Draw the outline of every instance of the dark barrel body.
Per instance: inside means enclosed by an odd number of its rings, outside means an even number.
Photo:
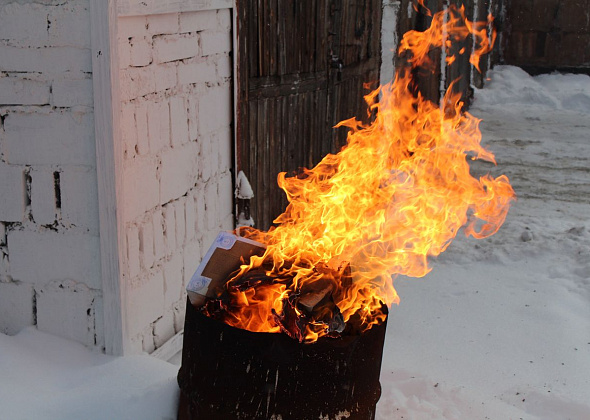
[[[256,419],[293,420],[320,419],[374,419],[377,402],[381,394],[379,379],[386,326],[386,321],[359,335],[336,338],[321,337],[316,343],[306,344],[300,343],[284,334],[264,333],[255,333],[233,327],[209,318],[193,307],[189,301],[186,312],[182,363],[178,376],[178,382],[181,390],[179,419],[208,420]]]

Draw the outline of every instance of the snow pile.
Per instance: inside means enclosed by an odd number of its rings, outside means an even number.
[[[590,419],[590,223],[589,219],[590,187],[590,77],[558,74],[531,77],[516,67],[500,66],[490,73],[491,80],[483,90],[478,90],[471,112],[482,120],[483,143],[497,155],[498,167],[478,161],[473,166],[474,173],[508,174],[518,197],[499,233],[481,242],[460,234],[445,253],[432,263],[433,271],[422,279],[397,278],[396,285],[402,302],[390,310],[381,379],[383,389],[377,415],[378,420],[485,419]],[[11,338],[0,334],[0,419],[175,419],[178,389],[175,381],[178,367],[146,356],[115,358],[93,353],[81,346],[42,333],[30,328]]]
[[[497,66],[489,75],[489,79],[485,88],[476,94],[476,106],[481,107],[500,107],[521,105],[530,108],[550,110],[568,110],[586,113],[590,113],[590,78],[586,75],[562,74],[557,73],[532,77],[520,68],[511,66]]]
[[[44,333],[30,327],[11,337],[0,333],[0,419],[19,420],[53,419],[58,420],[156,419],[160,420],[175,419],[179,391],[176,382],[177,367],[147,355],[118,358],[92,352],[82,345]]]

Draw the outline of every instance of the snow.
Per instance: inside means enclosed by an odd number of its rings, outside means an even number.
[[[504,225],[495,236],[479,241],[459,235],[447,251],[432,263],[433,271],[423,279],[398,278],[395,283],[401,298],[400,306],[391,308],[381,378],[383,393],[378,408],[378,419],[520,419],[590,419],[590,222],[590,77],[579,75],[544,75],[533,78],[517,67],[499,66],[489,75],[491,79],[483,90],[477,91],[471,113],[482,120],[483,143],[496,154],[498,167],[479,162],[472,167],[476,173],[508,174],[518,196]]]
[[[0,419],[12,420],[59,419],[65,420],[92,419],[175,419],[179,391],[176,382],[177,367],[147,355],[122,357],[115,357],[93,352],[80,344],[44,333],[30,327],[11,337],[0,333]]]
[[[590,76],[554,74],[531,77],[516,67],[498,66],[489,74],[490,80],[483,90],[477,90],[471,113],[482,119],[483,143],[496,154],[498,166],[474,161],[473,173],[507,174],[518,196],[504,225],[496,235],[481,241],[459,235],[447,251],[432,263],[432,272],[422,279],[397,278],[395,283],[402,302],[390,310],[381,379],[383,389],[376,419],[590,419],[590,245]],[[178,366],[147,356],[113,357],[95,353],[75,343],[43,333],[31,327],[12,337],[0,334],[0,419],[175,419],[178,393],[176,378]]]

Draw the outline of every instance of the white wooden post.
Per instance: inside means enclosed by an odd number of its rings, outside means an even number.
[[[105,347],[107,354],[120,355],[125,354],[128,341],[126,330],[126,287],[122,280],[120,264],[125,260],[123,251],[125,247],[121,214],[123,193],[121,177],[122,161],[120,130],[120,108],[117,45],[117,0],[90,0],[91,40],[94,100],[95,134],[97,162],[100,238]]]

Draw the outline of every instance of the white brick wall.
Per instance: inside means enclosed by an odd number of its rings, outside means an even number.
[[[13,333],[28,325],[93,346],[104,346],[94,125],[89,0],[38,1],[22,0],[0,3],[0,195],[0,331]],[[120,67],[121,130],[123,160],[122,174],[124,242],[121,280],[128,288],[124,314],[129,332],[129,349],[152,352],[183,327],[186,294],[183,288],[220,229],[232,229],[233,211],[231,179],[232,139],[232,101],[231,14],[228,9],[119,18],[118,52]]]
[[[92,347],[97,341],[95,325],[94,303],[97,292],[90,289],[85,284],[76,282],[72,280],[50,282],[37,290],[36,294],[37,312],[37,325],[39,329],[73,340],[78,341]]]
[[[33,288],[30,284],[6,283],[0,282],[0,308],[2,308],[2,315],[0,318],[0,332],[6,334],[15,334],[22,328],[33,324],[34,320],[33,309],[33,301],[34,295]]]
[[[19,222],[24,219],[25,207],[25,184],[24,167],[20,166],[10,165],[0,162],[0,191],[2,191],[2,198],[0,201],[0,221],[7,222]]]
[[[89,0],[38,1],[34,0],[0,1],[0,196],[0,331],[13,334],[23,327],[36,324],[39,329],[69,338],[91,346],[101,347],[104,343],[102,321],[100,259],[98,228],[98,209],[91,64]]]
[[[233,218],[231,167],[232,146],[231,23],[229,10],[205,11],[119,18],[120,81],[122,94],[121,126],[124,142],[125,222],[127,229],[127,265],[123,268],[130,283],[135,285],[129,292],[128,307],[133,307],[129,320],[133,343],[131,347],[151,352],[183,327],[186,294],[184,288],[206,249],[221,228],[231,229]],[[162,288],[162,296],[157,299],[151,287]],[[140,310],[137,305],[150,305]]]

